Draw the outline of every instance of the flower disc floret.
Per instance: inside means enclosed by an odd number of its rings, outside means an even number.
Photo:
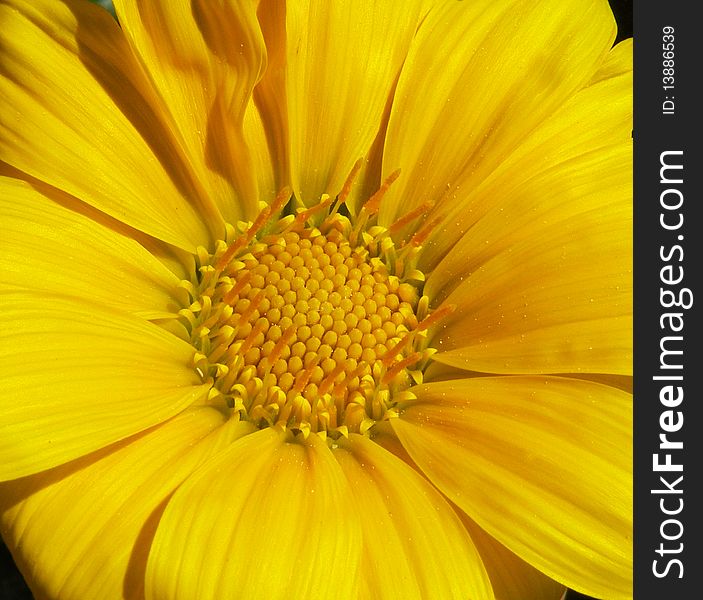
[[[335,437],[353,432],[365,433],[377,422],[397,416],[396,403],[410,395],[408,388],[422,380],[422,371],[434,351],[427,347],[428,301],[420,293],[424,276],[411,266],[412,246],[399,253],[385,228],[374,226],[366,229],[345,216],[331,211],[315,226],[315,212],[302,210],[270,224],[270,209],[264,206],[258,219],[230,229],[230,242],[220,241],[212,255],[201,248],[192,280],[181,283],[189,291],[188,305],[179,312],[195,351],[195,369],[211,387],[208,401],[260,427],[279,426],[301,433],[324,432]]]

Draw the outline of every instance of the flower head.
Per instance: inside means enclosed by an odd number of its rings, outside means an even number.
[[[118,20],[86,1],[4,0],[0,5],[0,210],[4,231],[0,247],[0,352],[5,370],[0,385],[0,522],[3,536],[38,599],[397,598],[558,599],[566,586],[600,597],[625,598],[631,595],[631,218],[631,42],[612,47],[616,26],[603,0],[526,2],[254,0],[115,3]]]

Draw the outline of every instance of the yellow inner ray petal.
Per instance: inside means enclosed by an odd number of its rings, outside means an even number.
[[[361,597],[416,599],[433,598],[479,598],[487,600],[493,598],[492,590],[480,558],[459,520],[445,500],[426,480],[400,460],[367,438],[353,433],[334,453],[348,480],[361,516],[364,548],[361,566],[362,580]]]
[[[521,235],[519,227],[513,237],[502,241],[498,218],[476,229],[477,237],[472,246],[484,239],[497,238],[499,250],[468,276],[446,299],[458,308],[432,344],[442,350],[434,359],[470,370],[501,373],[560,373],[581,372],[631,374],[631,330],[632,296],[631,266],[632,246],[630,202],[613,200],[629,198],[630,184],[616,174],[611,188],[605,171],[602,189],[583,197],[583,204],[577,209],[567,202],[528,221],[524,227],[531,235]],[[587,190],[593,169],[587,164],[579,170],[573,169],[572,188],[576,190],[582,180]],[[610,157],[610,163],[630,163],[629,146],[625,151]],[[553,187],[557,196],[568,183],[559,175],[563,188]],[[545,189],[539,182],[534,189]]]
[[[196,472],[174,495],[167,507],[158,528],[147,567],[146,600],[181,599],[215,600],[232,591],[241,596],[280,599],[302,596],[349,599],[356,598],[358,564],[361,550],[360,527],[347,482],[327,446],[317,435],[310,435],[307,441],[286,439],[286,435],[275,429],[269,428],[241,438]]]
[[[532,230],[540,225],[540,218],[548,219],[558,211],[580,211],[598,195],[613,195],[611,187],[616,180],[627,186],[631,181],[632,109],[632,69],[596,84],[592,84],[577,93],[532,131],[513,151],[502,158],[502,163],[477,186],[458,196],[458,202],[448,206],[445,218],[432,232],[423,251],[420,263],[423,268],[434,271],[428,282],[428,290],[434,296],[444,288],[452,288],[457,277],[468,274],[495,252],[515,242],[516,236],[526,237],[538,234]],[[628,186],[629,193],[617,200],[631,204],[631,190]]]
[[[600,0],[585,2],[570,0],[492,2],[488,0],[437,3],[422,22],[403,67],[390,118],[383,161],[383,177],[399,167],[404,175],[392,189],[380,215],[380,222],[385,225],[429,200],[435,202],[435,210],[441,215],[481,182],[520,143],[522,138],[576,90],[588,81],[606,54],[615,36],[615,24],[607,3]],[[573,19],[574,10],[582,17]]]
[[[324,193],[337,194],[355,162],[367,153],[381,124],[381,117],[420,18],[421,1],[370,3],[355,0],[348,2],[329,2],[325,0],[307,0],[288,4],[286,8],[286,90],[292,185],[297,197],[310,206]]]
[[[514,554],[479,527],[458,508],[457,512],[478,550],[488,573],[494,592],[496,600],[562,600],[565,590],[564,586],[537,570]]]

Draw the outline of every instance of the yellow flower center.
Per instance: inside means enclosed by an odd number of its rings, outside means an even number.
[[[367,433],[375,423],[397,416],[396,404],[410,395],[408,388],[422,381],[422,373],[434,351],[427,345],[427,329],[447,312],[429,313],[427,297],[420,295],[425,276],[413,266],[417,243],[396,248],[386,228],[369,225],[369,211],[364,208],[355,220],[328,209],[331,202],[325,198],[319,206],[270,222],[270,216],[288,197],[284,194],[275,207],[264,207],[256,221],[229,228],[228,240],[219,242],[213,255],[200,249],[193,279],[181,283],[189,293],[188,305],[179,312],[195,351],[195,368],[204,381],[211,384],[209,403],[262,427],[279,426],[297,433],[323,432],[333,438],[353,432]]]

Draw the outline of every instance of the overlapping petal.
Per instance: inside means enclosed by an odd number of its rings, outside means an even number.
[[[270,181],[271,164],[257,160],[258,154],[267,154],[265,133],[248,122],[245,135],[245,115],[251,102],[253,89],[263,74],[266,64],[266,48],[256,14],[257,3],[253,0],[207,1],[137,2],[133,0],[116,0],[115,7],[132,49],[139,59],[161,99],[169,121],[189,159],[189,164],[203,190],[218,206],[228,222],[256,216],[258,200],[273,197]]]
[[[0,113],[0,159],[86,202],[142,231],[190,251],[200,244],[207,245],[213,231],[221,235],[222,219],[204,195],[195,193],[183,156],[171,142],[172,137],[162,121],[150,88],[132,57],[121,30],[107,12],[87,2],[66,2],[10,0],[0,7],[0,93],[9,107]]]
[[[25,181],[14,178],[0,176],[0,219],[3,225],[3,234],[0,240],[0,267],[4,283],[36,290],[50,296],[60,295],[91,299],[93,303],[122,310],[148,318],[168,318],[175,315],[167,310],[178,306],[174,294],[179,279],[142,246],[132,239],[63,206],[60,201],[70,204],[73,199],[57,191],[45,188],[46,195]]]
[[[419,401],[406,407],[392,425],[405,448],[431,481],[488,533],[534,567],[566,585],[595,597],[626,598],[631,595],[632,539],[631,441],[631,396],[614,388],[589,382],[551,377],[486,377],[427,384],[414,389]]]
[[[207,390],[192,367],[193,350],[190,345],[149,322],[78,299],[51,298],[36,290],[14,290],[6,286],[0,293],[0,356],[4,371],[0,383],[0,481],[31,474],[69,461],[148,428],[173,416],[204,396]]]
[[[515,231],[498,209],[496,216],[482,220],[472,231],[475,235],[456,250],[468,255],[487,241],[495,241],[495,253],[484,258],[447,297],[447,302],[456,305],[456,311],[443,325],[433,343],[440,351],[435,360],[465,369],[497,373],[591,373],[632,374],[632,231],[629,170],[631,163],[631,147],[627,143],[607,152],[598,152],[533,178],[521,188],[526,196],[541,194],[545,201],[526,214],[517,210],[522,196],[515,202],[506,201],[506,212],[516,216]]]
[[[443,351],[436,359],[464,369],[502,373],[579,372],[631,374],[632,247],[631,182],[631,103],[632,67],[631,44],[623,43],[613,50],[592,83],[565,103],[563,107],[531,133],[519,148],[470,195],[475,211],[453,211],[450,219],[469,231],[451,248],[451,236],[433,236],[421,259],[426,264],[440,261],[427,281],[426,292],[438,302],[447,296],[458,305],[454,319],[438,336],[437,344]]]
[[[539,571],[521,559],[471,521],[461,510],[457,509],[460,518],[470,534],[482,559],[490,579],[496,600],[562,600],[565,590],[564,586]]]
[[[173,495],[159,524],[147,566],[146,583],[146,600],[248,598],[276,599],[299,597],[355,599],[361,547],[360,525],[350,489],[339,466],[324,442],[314,433],[305,441],[286,441],[286,434],[269,428],[241,438],[200,469]]]
[[[372,597],[406,599],[480,598],[486,600],[493,598],[491,587],[480,557],[456,514],[434,487],[400,459],[367,438],[353,433],[347,442],[334,452],[350,484],[360,514],[364,548],[362,553],[360,598]]]
[[[409,210],[432,200],[438,213],[460,201],[511,153],[526,135],[575,91],[587,83],[607,53],[615,36],[613,17],[605,0],[532,2],[528,0],[517,0],[499,3],[483,0],[475,2],[436,2],[419,29],[402,70],[390,117],[383,160],[383,176],[400,167],[403,175],[390,189],[380,212],[380,221],[385,225]]]
[[[0,520],[15,557],[37,598],[61,598],[65,600],[84,600],[88,598],[126,598],[133,600],[143,598],[144,573],[152,539],[165,505],[173,491],[203,462],[238,437],[251,431],[252,426],[245,423],[224,423],[224,416],[215,409],[200,407],[187,410],[156,428],[82,458],[44,472],[0,485]]]
[[[615,45],[611,50],[605,60],[596,73],[590,83],[591,85],[603,80],[613,78],[629,72],[631,73],[633,69],[633,38],[627,38]]]
[[[598,207],[609,197],[611,204],[631,205],[631,157],[627,153],[632,144],[632,45],[624,42],[611,51],[589,85],[577,92],[526,136],[510,154],[501,157],[502,162],[478,185],[447,209],[446,216],[431,233],[419,263],[424,270],[433,271],[426,288],[433,298],[447,294],[456,284],[457,278],[468,275],[494,255],[522,239],[541,234],[536,228],[547,226],[561,216]],[[593,172],[589,180],[582,177],[590,168]]]

